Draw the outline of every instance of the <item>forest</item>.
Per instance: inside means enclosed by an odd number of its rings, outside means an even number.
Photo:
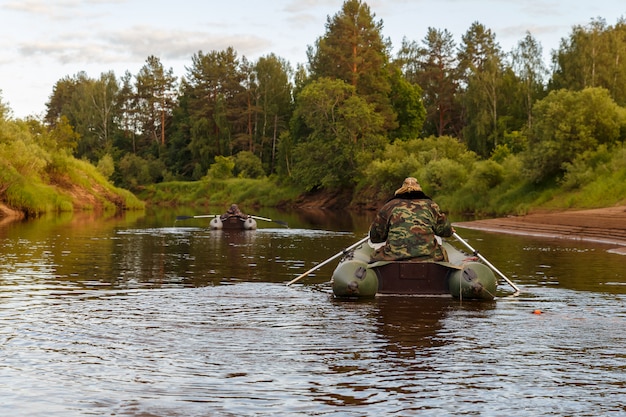
[[[365,1],[346,0],[340,10],[326,21],[324,34],[307,47],[307,63],[295,66],[273,53],[251,62],[232,48],[196,52],[191,58],[185,74],[178,76],[156,56],[149,56],[137,74],[107,72],[94,79],[81,72],[56,81],[43,119],[10,120],[10,109],[0,101],[0,146],[19,140],[93,164],[100,174],[117,186],[155,199],[162,184],[238,179],[261,182],[303,193],[323,190],[349,193],[351,207],[366,207],[388,195],[408,176],[416,176],[426,191],[450,211],[489,214],[522,213],[534,206],[584,207],[618,204],[626,199],[626,21],[621,17],[612,25],[597,17],[584,26],[575,26],[552,54],[550,68],[542,60],[542,45],[528,32],[512,51],[502,51],[492,30],[475,21],[458,41],[444,28],[429,28],[423,40],[404,39],[395,49],[384,35],[384,27]],[[7,124],[19,125],[18,133],[8,134]]]

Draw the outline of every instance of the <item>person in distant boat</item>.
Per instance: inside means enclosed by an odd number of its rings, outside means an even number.
[[[417,261],[442,261],[448,259],[445,252],[435,236],[448,237],[453,235],[454,229],[446,216],[435,202],[423,192],[421,186],[414,177],[407,177],[402,185],[378,212],[370,227],[369,236],[372,243],[385,243],[377,248],[371,257],[371,262],[382,261],[406,260]]]
[[[220,216],[221,221],[222,220],[226,220],[227,218],[234,217],[247,218],[248,216],[243,213],[236,204],[232,204],[226,212],[226,213]]]

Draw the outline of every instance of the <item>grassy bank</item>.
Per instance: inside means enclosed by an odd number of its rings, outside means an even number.
[[[250,207],[278,207],[289,204],[298,198],[299,192],[295,189],[288,187],[281,187],[268,178],[259,179],[231,178],[222,180],[215,179],[190,182],[184,182],[174,181],[151,185],[138,192],[138,197],[152,205],[161,206],[205,206],[224,205],[235,203]]]
[[[455,189],[435,186],[424,173],[421,182],[425,192],[438,202],[444,210],[451,214],[472,214],[482,216],[524,215],[534,211],[586,209],[626,205],[626,168],[617,165],[613,170],[587,175],[587,179],[572,186],[563,181],[556,181],[539,185],[523,180],[519,176],[493,184],[487,180],[482,179],[478,169],[473,169],[474,176]],[[310,206],[331,209],[358,209],[373,210],[386,200],[401,183],[399,179],[382,182],[379,177],[370,177],[353,191],[343,192],[321,191],[307,193],[295,188],[282,186],[269,179],[252,179],[234,178],[223,180],[212,179],[190,182],[168,182],[147,186],[137,195],[149,204],[157,206],[188,207],[216,206],[237,203],[249,207],[285,207]],[[421,173],[407,172],[400,175],[417,175]]]
[[[44,213],[57,212],[68,212],[76,210],[114,211],[125,210],[143,210],[146,204],[129,191],[115,187],[100,174],[93,165],[66,155],[55,155],[42,171],[33,171],[26,175],[16,170],[6,166],[0,175],[0,181],[3,185],[4,191],[2,199],[6,205],[29,216],[36,216]]]
[[[27,216],[33,216],[54,212],[68,212],[76,210],[99,210],[103,211],[134,210],[142,210],[145,206],[143,202],[130,192],[114,186],[90,163],[74,158],[67,150],[57,148],[57,144],[43,132],[33,132],[32,126],[26,122],[0,120],[0,203],[12,210]]]

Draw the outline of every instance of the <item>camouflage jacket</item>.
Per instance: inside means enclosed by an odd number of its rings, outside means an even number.
[[[377,214],[370,228],[369,234],[372,242],[376,243],[387,242],[383,246],[376,250],[372,256],[372,261],[411,260],[419,261],[438,260],[445,260],[444,251],[436,240],[435,235],[446,237],[452,236],[452,228],[449,221],[437,204],[421,192],[417,192],[395,197],[386,203]]]

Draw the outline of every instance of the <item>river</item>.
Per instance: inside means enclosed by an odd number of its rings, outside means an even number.
[[[113,217],[69,214],[0,225],[0,355],[0,414],[8,416],[341,416],[595,416],[626,415],[626,257],[610,252],[611,246],[457,229],[458,233],[522,290],[517,297],[503,280],[493,302],[467,302],[444,298],[384,297],[358,302],[333,299],[329,281],[335,261],[288,287],[284,284],[364,237],[373,214],[289,213],[265,210],[253,214],[290,223],[287,229],[274,222],[259,221],[259,230],[248,232],[209,231],[207,219],[175,220],[177,213],[168,210]]]

